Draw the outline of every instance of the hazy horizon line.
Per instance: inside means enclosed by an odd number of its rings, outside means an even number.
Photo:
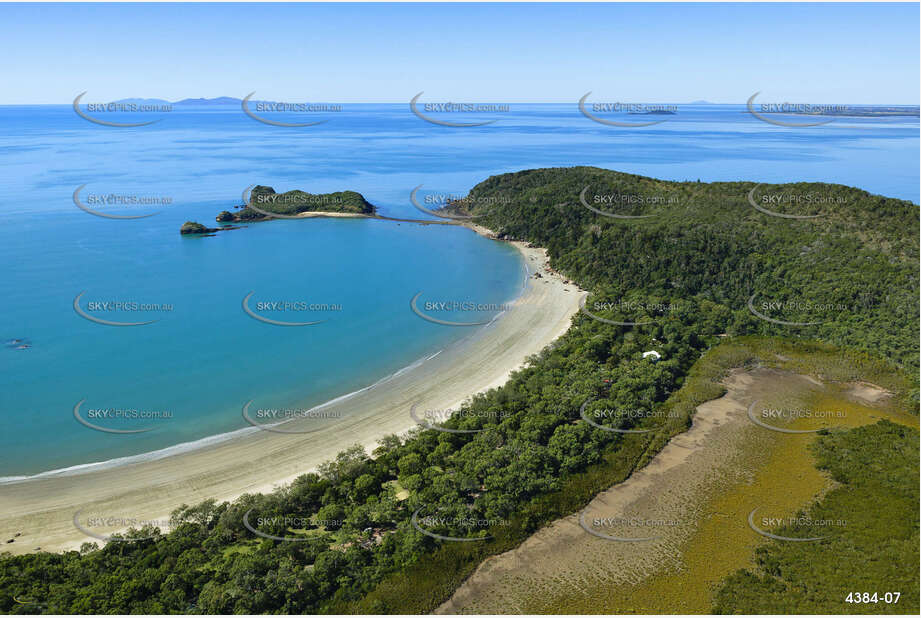
[[[410,99],[386,101],[310,99],[296,100],[292,98],[284,99],[261,99],[251,99],[251,102],[272,102],[348,104],[383,105],[405,105],[410,103]],[[459,103],[549,105],[578,105],[578,99],[561,101],[503,100],[452,99],[450,96],[439,99],[432,99],[431,102],[443,103],[448,102]],[[628,105],[639,104],[687,105],[747,105],[747,100],[735,102],[698,100],[689,101],[643,100],[613,100],[604,102]],[[770,103],[779,103],[822,105],[897,106],[910,107],[920,107],[921,102],[906,103],[902,102],[872,102],[810,101],[796,101],[788,99],[781,101],[770,101]],[[176,100],[172,100],[155,97],[134,96],[93,102],[115,103],[135,100],[164,102],[174,104],[190,100],[207,100],[225,98],[230,98],[242,101],[241,97],[226,95],[220,95],[212,97],[186,97]],[[60,105],[73,106],[74,100],[62,102],[0,102],[0,106],[35,105]],[[87,105],[82,101],[80,105]],[[759,100],[758,105],[763,103]]]

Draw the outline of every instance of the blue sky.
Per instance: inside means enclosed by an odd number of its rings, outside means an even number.
[[[79,92],[88,91],[87,100],[104,101],[130,97],[147,97],[174,100],[187,97],[242,96],[257,90],[257,97],[282,101],[405,102],[422,90],[430,101],[549,102],[571,103],[593,90],[592,101],[685,102],[702,99],[720,103],[741,103],[758,90],[763,101],[919,104],[919,4],[845,4],[361,4],[309,5],[278,4],[0,5],[3,92],[0,103],[70,103]]]

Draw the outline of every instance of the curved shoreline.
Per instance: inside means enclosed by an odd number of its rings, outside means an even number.
[[[75,512],[135,520],[166,520],[166,515],[183,503],[192,505],[207,499],[231,500],[245,493],[267,492],[311,470],[356,443],[371,451],[385,434],[403,434],[417,425],[408,412],[413,405],[435,409],[452,409],[474,394],[504,384],[512,372],[568,329],[583,292],[576,286],[545,270],[539,279],[530,275],[547,264],[546,251],[515,241],[529,273],[523,291],[506,312],[496,317],[493,322],[447,349],[356,392],[339,398],[354,411],[336,422],[306,434],[278,433],[257,430],[243,439],[232,439],[152,460],[90,470],[75,474],[56,474],[0,485],[0,501],[5,505],[0,517],[0,537],[17,539],[2,548],[13,553],[74,549],[91,540],[73,525]],[[467,226],[488,237],[488,230]],[[108,535],[117,529],[99,529]]]
[[[259,426],[250,426],[171,445],[150,451],[93,462],[84,463],[40,472],[28,475],[8,476],[0,477],[0,486],[33,481],[46,478],[75,476],[126,465],[157,461],[164,458],[191,452],[228,441],[241,439],[246,435],[260,430]],[[397,377],[440,354],[444,349],[419,359],[400,369],[368,385],[312,407],[306,412],[311,412],[330,407]],[[267,423],[263,427],[274,427],[295,422],[294,419],[271,424]],[[463,339],[455,344],[463,343]]]
[[[8,476],[0,476],[0,486],[33,481],[45,478],[64,477],[74,476],[126,465],[157,461],[164,458],[191,452],[229,441],[242,439],[245,435],[261,430],[256,425],[251,426],[213,434],[144,452],[92,462],[80,463],[60,468],[45,470],[31,474]],[[449,343],[448,347],[413,361],[407,365],[365,386],[310,407],[305,413],[325,409],[349,400],[353,397],[396,378],[426,362],[433,359],[443,352],[462,345],[470,339],[482,336],[484,331],[505,314],[504,308],[479,330],[454,342]],[[531,272],[527,257],[523,254],[524,279],[512,298],[504,304],[514,304],[526,291]],[[301,213],[307,216],[333,216],[375,218],[360,214],[346,213],[311,213]],[[293,426],[298,422],[295,418],[274,423],[264,423],[261,427]],[[470,227],[477,233],[495,241],[494,236],[484,227]]]

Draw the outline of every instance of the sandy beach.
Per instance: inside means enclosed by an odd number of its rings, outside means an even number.
[[[15,553],[77,549],[83,542],[101,542],[76,528],[74,521],[77,511],[81,522],[90,516],[121,521],[165,521],[175,507],[209,499],[230,500],[244,493],[266,492],[310,471],[348,447],[360,443],[369,453],[385,434],[402,434],[417,425],[410,415],[411,405],[423,410],[454,408],[471,395],[503,384],[511,372],[567,330],[584,292],[547,269],[546,250],[515,242],[528,267],[530,273],[521,296],[492,323],[434,357],[398,375],[331,405],[347,412],[340,418],[309,433],[279,433],[257,430],[217,444],[159,459],[65,476],[53,476],[0,485],[0,537],[4,551]],[[126,525],[95,525],[92,532],[104,536]],[[469,224],[474,231],[489,236],[489,231]]]
[[[316,211],[308,211],[306,212],[298,213],[295,218],[373,218],[372,216],[361,213],[338,212]]]

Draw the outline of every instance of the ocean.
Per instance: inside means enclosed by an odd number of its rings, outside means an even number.
[[[242,408],[297,413],[376,383],[469,337],[480,326],[445,326],[422,319],[410,309],[410,300],[459,303],[458,309],[431,314],[448,321],[487,322],[521,291],[526,269],[515,249],[458,227],[357,219],[275,220],[207,237],[180,237],[179,226],[188,219],[214,226],[214,216],[241,203],[243,190],[254,184],[319,193],[356,190],[388,217],[430,218],[412,206],[409,193],[421,184],[420,197],[461,196],[490,175],[539,167],[590,165],[673,180],[823,181],[850,185],[888,196],[919,202],[919,118],[837,118],[826,126],[794,128],[772,125],[750,116],[744,106],[689,105],[654,127],[611,127],[589,120],[573,105],[510,105],[510,110],[476,115],[495,122],[479,127],[449,127],[429,123],[411,113],[408,104],[346,105],[339,111],[314,116],[327,122],[312,127],[272,127],[246,116],[238,106],[178,107],[167,113],[96,116],[126,122],[159,118],[158,123],[132,128],[101,126],[79,117],[70,105],[0,106],[0,182],[8,198],[0,212],[3,308],[0,317],[0,481],[122,458],[129,462],[162,449],[186,449],[249,427]],[[74,192],[82,204],[105,214],[154,216],[123,220],[94,216],[75,206]],[[242,307],[249,294],[248,308],[275,321],[319,323],[284,327],[251,317]],[[153,322],[134,326],[102,325],[75,312],[74,300],[83,313],[108,322]],[[272,117],[302,122],[303,113]]]

